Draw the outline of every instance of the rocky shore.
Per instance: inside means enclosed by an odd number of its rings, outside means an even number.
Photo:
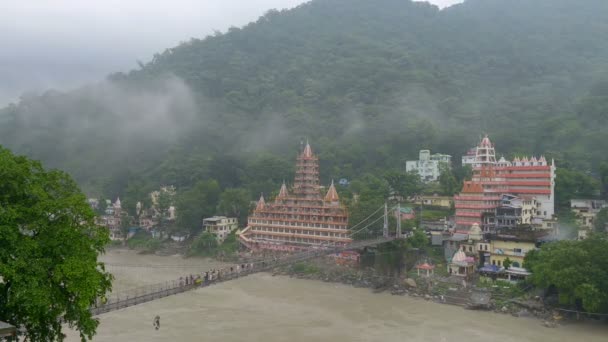
[[[473,286],[468,288],[462,286],[461,280],[452,279],[441,277],[391,277],[380,274],[373,269],[362,269],[333,265],[322,261],[289,266],[274,270],[273,275],[281,275],[296,278],[343,284],[359,288],[369,288],[375,293],[387,292],[399,296],[408,296],[442,304],[458,305],[466,309],[491,311],[503,314],[509,314],[516,317],[540,319],[543,326],[554,328],[561,318],[541,303],[539,299],[515,298],[505,298],[495,297],[490,290]]]

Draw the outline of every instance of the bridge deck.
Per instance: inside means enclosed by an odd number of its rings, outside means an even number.
[[[253,269],[239,272],[234,272],[221,276],[221,278],[199,284],[181,284],[178,282],[160,284],[152,290],[138,294],[122,296],[116,300],[91,308],[92,315],[97,315],[152,301],[198,288],[209,286],[215,284],[232,280],[255,273],[264,272],[279,267],[332,254],[338,253],[343,251],[357,249],[389,242],[395,239],[394,237],[383,237],[378,239],[355,241],[347,246],[321,249],[314,249],[292,255],[278,259],[266,260],[257,262]]]

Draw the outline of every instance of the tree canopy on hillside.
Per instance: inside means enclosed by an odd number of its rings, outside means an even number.
[[[224,188],[247,188],[253,196],[277,187],[289,171],[300,140],[308,137],[319,153],[323,181],[341,177],[352,179],[368,173],[382,174],[385,169],[403,169],[402,161],[423,148],[459,156],[475,143],[481,133],[489,133],[503,155],[542,154],[556,159],[557,165],[597,176],[600,162],[605,161],[608,97],[608,76],[606,66],[608,1],[590,0],[582,4],[569,0],[473,0],[442,10],[429,4],[404,0],[315,0],[290,10],[270,11],[251,24],[201,39],[194,39],[157,54],[140,69],[112,75],[104,82],[65,93],[50,91],[39,96],[24,96],[19,103],[0,110],[0,142],[18,151],[70,172],[86,190],[98,197],[116,198],[135,177],[144,181],[187,188],[212,177]],[[269,177],[247,178],[255,169]]]

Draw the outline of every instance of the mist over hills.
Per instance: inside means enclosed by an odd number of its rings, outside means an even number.
[[[43,161],[46,165],[67,170],[93,195],[117,196],[133,180],[186,187],[201,179],[216,178],[223,187],[238,186],[248,178],[262,177],[254,190],[271,188],[287,176],[301,140],[308,138],[319,153],[322,178],[355,178],[367,172],[403,167],[405,157],[414,157],[422,147],[460,157],[485,132],[491,134],[499,152],[509,155],[523,153],[543,154],[558,160],[559,165],[593,173],[599,163],[606,160],[608,112],[608,2],[600,0],[473,0],[442,10],[429,4],[400,0],[315,0],[290,10],[270,12],[249,25],[202,39],[195,39],[158,54],[140,68],[127,73],[111,74],[107,79],[67,93],[49,91],[41,95],[24,97],[19,103],[0,110],[0,144]]]

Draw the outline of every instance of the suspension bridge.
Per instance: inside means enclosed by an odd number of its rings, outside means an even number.
[[[342,252],[380,245],[403,237],[399,219],[394,233],[389,232],[388,219],[389,212],[396,210],[398,214],[399,206],[394,207],[389,210],[386,204],[348,230],[353,242],[346,245],[333,245],[329,244],[311,247],[312,248],[296,253],[279,257],[252,259],[238,265],[226,266],[221,269],[208,272],[204,279],[188,277],[153,285],[146,286],[112,294],[109,298],[104,298],[91,308],[91,312],[96,315],[113,311],[140,304],[203,287],[228,281],[252,274],[271,270],[276,268]],[[114,264],[109,263],[105,266],[156,268],[177,266],[165,265]],[[380,220],[384,220],[382,230],[376,228]],[[384,209],[382,216],[374,217]]]

